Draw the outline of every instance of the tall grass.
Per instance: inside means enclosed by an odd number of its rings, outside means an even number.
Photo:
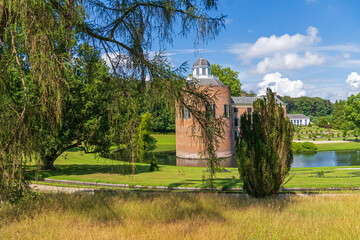
[[[76,194],[42,194],[32,199],[27,199],[14,206],[4,205],[0,206],[0,239],[357,239],[360,235],[360,195],[313,196],[309,197],[301,197],[293,196],[275,199],[256,200],[245,197],[203,194],[122,193],[117,195],[107,194],[84,195]]]

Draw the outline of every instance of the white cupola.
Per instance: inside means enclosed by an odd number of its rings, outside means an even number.
[[[211,76],[211,66],[209,62],[201,57],[194,63],[193,68],[193,75],[194,77],[205,76]]]

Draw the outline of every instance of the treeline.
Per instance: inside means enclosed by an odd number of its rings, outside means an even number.
[[[296,113],[303,114],[307,116],[313,117],[326,116],[333,114],[334,110],[334,104],[329,100],[323,99],[319,97],[309,97],[305,96],[296,98],[293,98],[289,96],[285,96],[280,99],[286,104],[287,113],[291,114]]]

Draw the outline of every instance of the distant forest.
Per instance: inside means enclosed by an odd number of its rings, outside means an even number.
[[[333,114],[334,110],[334,104],[329,100],[323,99],[319,97],[309,97],[305,96],[296,98],[293,98],[289,96],[285,96],[280,98],[286,105],[287,103],[286,107],[287,113],[296,113],[303,114],[308,116],[315,117],[328,116]]]

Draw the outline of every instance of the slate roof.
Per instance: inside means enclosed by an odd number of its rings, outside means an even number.
[[[243,96],[239,97],[231,97],[231,100],[233,104],[240,105],[252,105],[255,100],[262,98],[263,97],[254,97]],[[279,104],[285,105],[277,96],[276,98],[276,102]]]
[[[205,58],[204,60],[202,57],[198,59],[198,61],[197,59],[193,65],[193,67],[202,66],[207,66],[211,67],[210,66],[209,60],[208,62]]]
[[[219,79],[211,78],[198,78],[197,81],[199,85],[211,85],[216,86],[214,85],[221,86],[225,86]]]
[[[218,78],[218,77],[212,75],[210,76],[198,76],[194,78],[195,77],[190,77],[186,80],[189,81],[191,83],[198,85],[203,85],[220,86],[225,86]]]
[[[306,116],[307,115],[301,114],[287,114],[287,117],[292,118],[306,119],[311,118]]]
[[[247,104],[252,105],[255,100],[259,98],[255,97],[250,97],[243,96],[239,97],[231,97],[231,102],[234,104],[249,105]]]

